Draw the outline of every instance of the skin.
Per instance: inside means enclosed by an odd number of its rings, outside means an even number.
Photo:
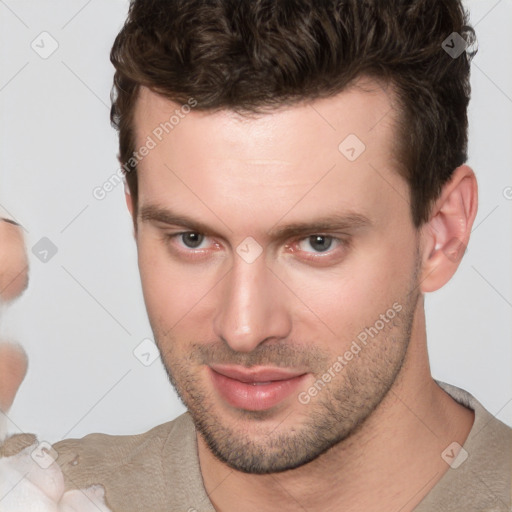
[[[20,226],[8,220],[0,219],[0,244],[1,249],[0,254],[0,300],[8,302],[13,300],[19,296],[27,287],[28,283],[28,263],[22,229]]]
[[[205,487],[217,511],[306,510],[310,511],[359,510],[412,510],[448,470],[440,454],[453,440],[463,444],[473,424],[473,412],[456,403],[431,378],[426,345],[424,294],[441,288],[456,271],[477,211],[477,186],[473,171],[466,165],[457,168],[434,205],[429,222],[417,230],[411,220],[408,185],[397,173],[392,153],[395,115],[392,93],[368,81],[364,89],[352,88],[332,97],[252,116],[240,116],[230,111],[190,112],[139,164],[139,211],[134,211],[129,193],[125,199],[135,222],[135,234],[142,285],[150,322],[169,376],[196,423],[199,460]],[[210,384],[208,364],[221,363],[291,368],[308,374],[300,389],[274,407],[261,413],[229,406]],[[298,400],[298,392],[306,392],[366,328],[374,325],[396,303],[403,308],[307,405]],[[180,106],[142,88],[135,115],[137,147]],[[325,222],[300,236],[276,238],[272,231],[293,223],[303,223],[347,212],[367,218],[367,224],[327,230]],[[200,230],[176,220],[168,223],[140,214],[151,206],[167,209],[207,226]],[[348,134],[357,134],[367,149],[352,163],[341,154],[337,147]],[[235,250],[248,237],[255,239],[264,252],[248,264]],[[318,234],[334,237],[331,246],[319,251],[309,237]],[[204,233],[198,248],[188,248],[182,232]]]
[[[28,366],[27,356],[22,347],[17,345],[0,341],[0,411],[8,411],[12,405],[17,392],[26,374]]]
[[[0,218],[0,304],[12,301],[22,294],[28,284],[28,262],[22,230],[20,226],[11,221]],[[0,410],[8,411],[13,403],[15,396],[26,374],[28,363],[26,355],[22,347],[15,344],[0,341]]]

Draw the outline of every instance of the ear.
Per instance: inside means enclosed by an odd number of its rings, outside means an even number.
[[[433,206],[429,221],[421,229],[422,255],[422,272],[420,282],[421,292],[430,292],[438,289],[448,282],[458,268],[469,241],[472,226],[477,213],[478,195],[477,181],[473,171],[468,165],[462,165],[455,170],[450,180],[443,188],[440,196]]]

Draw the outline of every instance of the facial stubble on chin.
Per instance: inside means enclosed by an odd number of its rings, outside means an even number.
[[[216,408],[211,392],[205,390],[198,376],[199,369],[202,365],[215,362],[246,365],[265,364],[284,367],[306,367],[314,369],[315,382],[332,363],[332,356],[310,348],[300,349],[286,345],[259,345],[252,354],[234,352],[225,342],[207,345],[193,344],[188,348],[186,357],[181,359],[176,355],[172,336],[164,340],[155,333],[155,338],[162,354],[161,346],[166,346],[166,356],[162,358],[169,379],[190,414],[198,432],[216,458],[236,470],[251,474],[269,474],[294,469],[314,460],[358,431],[383,400],[395,382],[403,366],[411,334],[414,315],[419,294],[414,289],[400,299],[403,309],[375,338],[371,340],[349,364],[307,404],[302,404],[297,400],[293,410],[281,420],[273,419],[276,411],[242,411],[229,407],[224,414]],[[245,423],[249,426],[246,432],[239,426]],[[287,416],[292,416],[293,422],[286,423]],[[416,283],[417,270],[412,281]],[[303,417],[302,424],[295,419]],[[347,347],[343,342],[339,347]]]

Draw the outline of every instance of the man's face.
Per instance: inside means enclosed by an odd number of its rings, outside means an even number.
[[[374,411],[394,382],[404,362],[419,292],[416,287],[419,273],[418,234],[411,221],[408,186],[398,174],[391,154],[394,112],[388,95],[376,85],[373,93],[352,89],[334,97],[246,118],[229,111],[210,113],[185,109],[142,88],[136,112],[137,149],[147,143],[149,135],[156,144],[139,164],[139,203],[136,235],[143,292],[151,325],[169,377],[192,416],[200,434],[217,457],[238,470],[256,474],[295,468],[313,459],[350,434]],[[168,134],[157,129],[178,109],[180,117]],[[352,133],[367,146],[363,152],[353,136],[339,146]]]

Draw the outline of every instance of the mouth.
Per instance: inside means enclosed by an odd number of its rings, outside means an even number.
[[[211,365],[208,369],[213,386],[222,399],[233,407],[251,411],[260,411],[269,409],[279,404],[292,394],[301,384],[308,374],[301,371],[296,371],[289,369],[262,367],[248,368],[240,366],[220,365]]]

